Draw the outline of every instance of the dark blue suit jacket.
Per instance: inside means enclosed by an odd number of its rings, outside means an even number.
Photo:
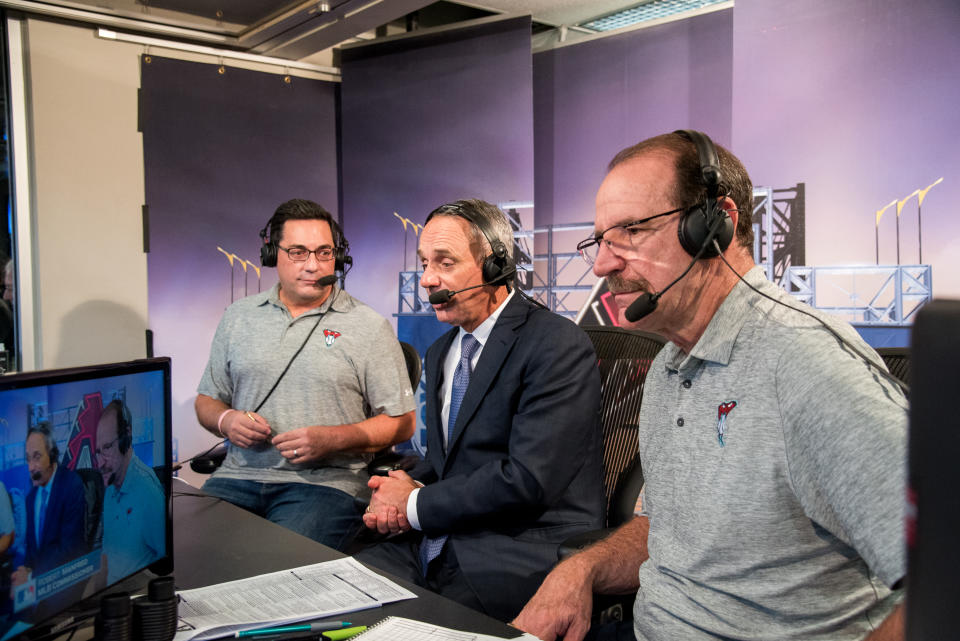
[[[604,505],[599,416],[600,379],[593,347],[584,332],[576,325],[515,295],[503,310],[477,362],[456,420],[448,452],[444,452],[441,421],[443,361],[459,330],[453,329],[435,342],[426,353],[426,419],[428,446],[426,458],[410,474],[427,485],[419,491],[416,513],[426,536],[448,534],[464,576],[489,614],[504,620],[513,619],[557,561],[557,545],[571,535],[602,526]]]
[[[37,488],[33,487],[26,498],[27,530],[27,542],[25,560],[25,565],[31,568],[35,577],[85,553],[85,500],[82,482],[76,473],[62,465],[58,465],[47,505],[41,543],[37,546],[35,532],[35,503]]]

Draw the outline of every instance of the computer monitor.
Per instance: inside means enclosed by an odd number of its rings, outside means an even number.
[[[172,571],[170,359],[158,358],[122,363],[0,376],[0,564],[0,639],[8,639],[32,629],[38,631],[59,614],[147,568],[160,575]]]
[[[960,501],[957,480],[957,469],[960,458],[960,430],[952,400],[960,389],[960,300],[934,300],[919,310],[914,323],[911,340],[911,414],[910,418],[906,534],[908,549],[908,562],[906,598],[906,640],[915,641],[956,638],[956,607],[960,600],[960,545],[956,542],[960,528]]]

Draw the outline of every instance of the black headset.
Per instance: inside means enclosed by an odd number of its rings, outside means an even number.
[[[693,130],[679,130],[672,132],[690,141],[695,145],[699,160],[701,177],[707,191],[703,201],[685,210],[680,217],[678,227],[678,236],[681,246],[692,256],[707,258],[716,257],[728,248],[734,236],[733,222],[718,200],[722,179],[717,152],[710,138],[704,133]]]
[[[315,220],[321,220],[329,223],[334,241],[334,250],[335,272],[343,273],[347,266],[352,266],[353,260],[349,253],[349,244],[337,222],[332,219],[319,217]],[[269,237],[272,218],[259,233],[262,244],[260,250],[261,265],[265,267],[276,267],[278,259],[279,247],[279,240]],[[296,220],[294,217],[286,220]]]
[[[121,399],[114,399],[103,409],[104,414],[112,405],[115,409],[115,413],[117,418],[117,435],[118,439],[117,444],[120,453],[124,454],[128,451],[132,444],[132,420],[128,409]]]
[[[487,240],[491,248],[491,253],[483,258],[482,271],[482,277],[485,285],[503,284],[508,287],[509,279],[516,274],[515,264],[509,248],[497,237],[486,219],[475,216],[470,210],[463,206],[462,200],[439,207],[429,214],[425,222],[424,226],[437,214],[443,212],[455,214],[465,219],[479,229]]]

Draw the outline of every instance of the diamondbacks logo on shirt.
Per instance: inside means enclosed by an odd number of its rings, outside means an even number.
[[[341,333],[337,331],[328,329],[323,330],[324,335],[324,339],[327,346],[331,347],[337,338],[341,336]]]
[[[737,405],[737,401],[727,401],[729,402],[721,403],[718,407],[718,412],[717,435],[719,446],[723,448],[725,444],[724,437],[726,430],[726,423],[727,417],[730,413]]]

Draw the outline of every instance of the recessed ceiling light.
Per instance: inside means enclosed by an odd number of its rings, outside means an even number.
[[[608,31],[691,11],[715,4],[728,1],[729,0],[653,0],[630,9],[622,10],[606,16],[583,23],[580,26],[597,31]]]

